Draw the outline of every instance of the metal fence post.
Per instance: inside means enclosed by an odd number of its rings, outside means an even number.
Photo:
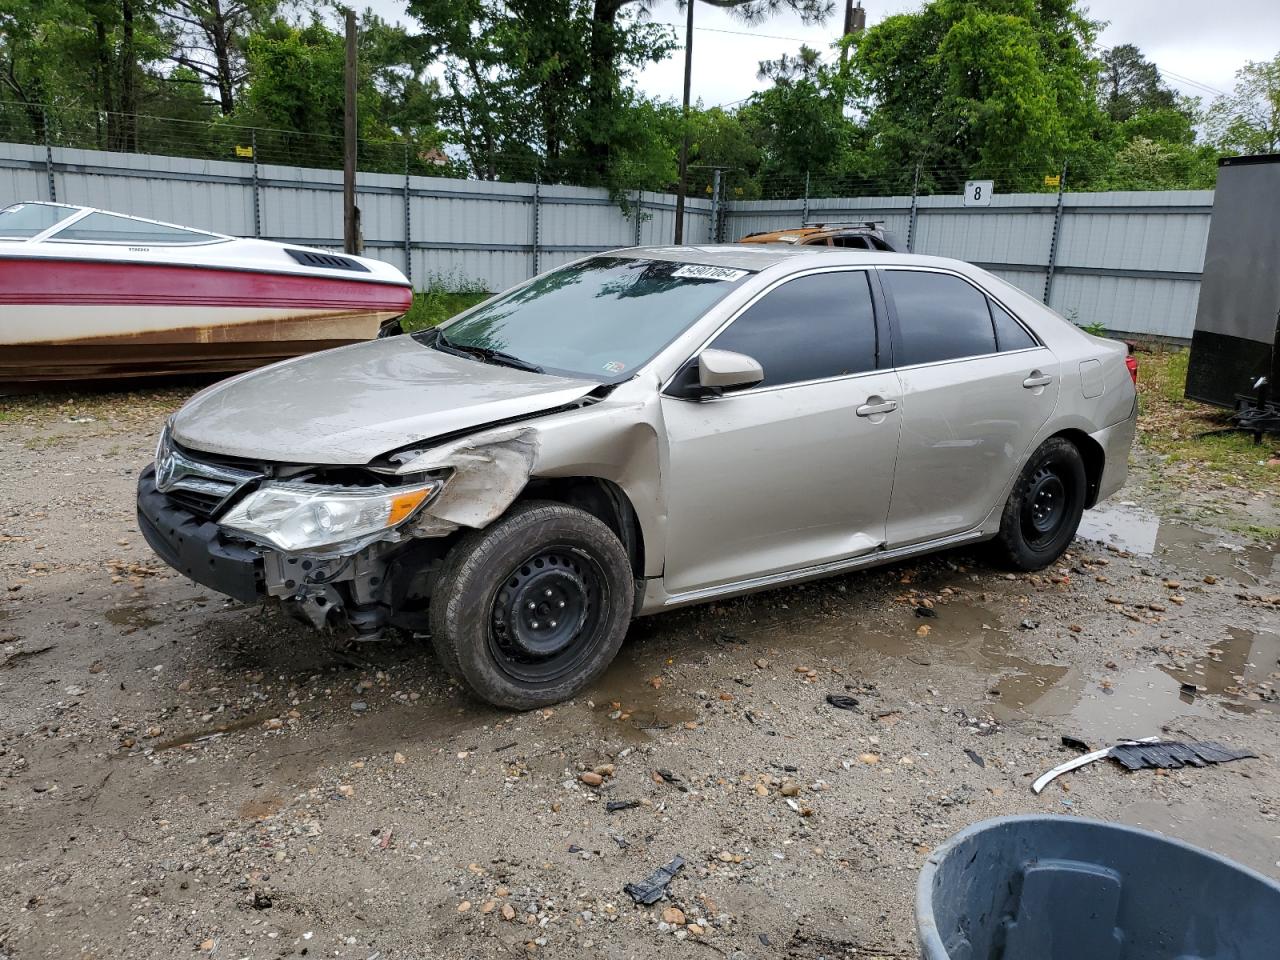
[[[532,199],[532,258],[533,268],[531,276],[536,276],[540,271],[539,241],[540,237],[540,174],[535,174],[534,187]]]
[[[907,252],[914,253],[914,244],[916,239],[918,207],[918,195],[920,172],[920,164],[917,163],[914,174],[907,235]]]
[[[722,243],[721,216],[721,206],[722,172],[720,168],[714,168],[713,173],[711,208],[710,239],[712,243]]]
[[[1064,161],[1058,184],[1058,192],[1049,250],[1047,267],[1043,298],[1044,304],[1049,305],[1056,265],[1057,252],[1063,214],[1065,185],[1066,181],[1067,165]]]
[[[643,201],[643,190],[637,188],[633,217],[634,215],[634,246],[642,246]]]
[[[810,174],[806,170],[805,181],[805,186],[802,210],[802,226],[808,225],[809,215]]]
[[[255,238],[261,237],[261,216],[259,182],[259,164],[256,137],[256,128],[251,133],[252,177],[252,198],[254,233]]]
[[[412,253],[411,230],[411,192],[410,169],[410,144],[406,141],[404,145],[404,174],[403,191],[405,275],[412,285]]]
[[[51,145],[49,135],[48,113],[46,109],[41,107],[41,116],[42,135],[45,149],[45,163],[49,198],[50,202],[56,202],[57,198]]]

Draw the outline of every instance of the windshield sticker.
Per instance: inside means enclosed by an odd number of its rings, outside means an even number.
[[[707,265],[684,265],[674,271],[671,276],[681,278],[712,280],[734,282],[749,274],[746,270]]]
[[[626,369],[625,363],[616,360],[608,362],[603,365],[603,369],[610,374],[618,374],[622,372]]]

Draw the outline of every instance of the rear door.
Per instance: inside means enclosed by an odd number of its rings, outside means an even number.
[[[902,432],[887,530],[889,548],[963,533],[979,525],[999,500],[1029,451],[1030,444],[1055,407],[1060,382],[1058,361],[1008,310],[959,274],[930,269],[882,268],[893,334],[894,363],[900,380]]]
[[[706,345],[749,355],[761,364],[766,379],[758,386],[698,401],[667,394],[661,399],[670,459],[664,484],[669,520],[664,582],[669,593],[687,593],[839,560],[873,551],[883,543],[898,439],[897,378],[887,364],[887,331],[878,332],[872,276],[865,269],[815,272],[790,279],[762,294]]]

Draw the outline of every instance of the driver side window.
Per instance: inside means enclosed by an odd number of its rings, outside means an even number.
[[[871,371],[877,368],[877,340],[874,309],[868,273],[862,270],[820,273],[793,279],[772,290],[738,317],[708,346],[749,355],[760,363],[764,371],[763,388]]]

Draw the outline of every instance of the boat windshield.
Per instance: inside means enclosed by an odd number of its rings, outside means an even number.
[[[37,236],[62,221],[79,212],[79,208],[60,204],[37,202],[12,204],[0,210],[0,239],[24,240]]]
[[[437,349],[473,353],[483,359],[607,381],[626,379],[721,299],[751,271],[696,264],[618,256],[598,256],[553,271],[490,301],[444,325],[429,337],[414,335]]]
[[[103,243],[152,244],[196,244],[213,242],[223,239],[218,235],[187,228],[99,211],[95,211],[65,226],[47,239],[51,241]]]

